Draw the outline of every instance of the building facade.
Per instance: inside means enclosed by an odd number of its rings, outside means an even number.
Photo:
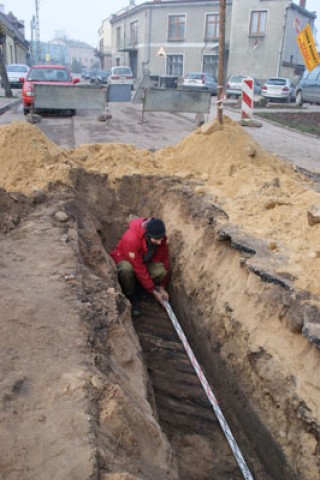
[[[313,27],[316,15],[308,11],[302,6],[307,4],[304,0],[299,5],[287,0],[246,0],[245,12],[240,0],[233,0],[228,71],[229,75],[239,73],[250,74],[260,79],[265,79],[269,77],[286,77],[294,81],[301,76],[304,70],[304,63],[296,41],[297,31],[303,28],[308,23]]]
[[[47,63],[65,65],[71,68],[76,63],[80,67],[91,68],[98,65],[99,67],[99,62],[97,57],[95,54],[95,49],[89,45],[83,42],[71,40],[64,38],[58,38],[48,42],[40,42],[40,49],[38,62],[32,52],[36,52],[36,48],[37,46],[35,41],[30,41],[31,57],[31,63],[43,64]]]
[[[160,0],[148,1],[138,6],[131,0],[128,6],[110,17],[111,35],[111,65],[130,65],[135,76],[139,77],[144,74],[182,77],[192,71],[201,71],[209,73],[217,77],[220,22],[219,14],[220,6],[219,0],[214,1],[202,0]],[[304,63],[296,42],[297,28],[302,28],[308,22],[313,30],[316,15],[306,9],[306,0],[300,0],[298,4],[285,0],[226,0],[225,52],[226,76],[236,73],[250,75],[262,80],[272,76],[285,76],[295,81],[304,69]]]
[[[129,64],[133,72],[137,77],[147,72],[154,75],[177,76],[183,76],[190,71],[205,71],[216,76],[218,63],[219,29],[219,0],[214,1],[192,0],[146,2],[139,6],[130,5],[128,9],[110,17],[111,31],[112,65]],[[226,39],[230,36],[231,1],[227,0],[227,6]]]
[[[29,42],[25,38],[25,31],[24,22],[18,19],[10,12],[5,15],[4,6],[0,3],[0,22],[4,35],[1,41],[1,45],[3,50],[2,53],[6,64],[16,63],[27,64],[29,63]]]
[[[108,18],[102,21],[100,27],[98,31],[99,37],[99,53],[101,68],[105,70],[110,70],[112,66],[111,38],[111,28],[110,19]]]

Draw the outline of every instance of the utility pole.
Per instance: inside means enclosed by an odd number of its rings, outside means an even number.
[[[40,31],[39,12],[39,0],[35,0],[36,15],[35,20],[36,40],[36,63],[39,63],[41,58],[41,52],[40,35]]]
[[[31,63],[32,65],[36,64],[36,54],[35,35],[36,22],[35,21],[35,17],[34,14],[30,23],[31,35]]]
[[[220,11],[219,15],[220,19],[219,24],[219,52],[218,73],[217,106],[217,115],[218,121],[221,125],[223,122],[223,101],[224,79],[225,73],[224,75],[225,55],[225,27],[226,5],[226,0],[220,0]]]

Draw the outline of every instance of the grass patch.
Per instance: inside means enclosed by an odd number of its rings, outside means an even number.
[[[275,113],[267,112],[260,112],[255,115],[262,118],[263,118],[298,131],[306,133],[310,133],[319,137],[320,137],[320,112],[303,113],[301,112],[292,113],[288,112],[279,112]]]

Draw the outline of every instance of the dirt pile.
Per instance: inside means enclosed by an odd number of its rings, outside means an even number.
[[[246,134],[240,126],[226,118],[223,128],[215,123],[203,126],[174,147],[164,148],[156,152],[142,150],[126,144],[110,144],[84,145],[75,150],[67,151],[56,146],[45,137],[37,127],[19,123],[0,128],[1,160],[0,187],[7,190],[29,194],[42,189],[46,189],[54,182],[66,186],[70,185],[70,168],[80,166],[88,171],[107,175],[113,181],[124,176],[138,174],[142,175],[171,176],[198,180],[203,183],[194,190],[199,195],[208,195],[226,212],[229,223],[234,224],[250,235],[264,240],[276,258],[281,258],[282,265],[279,271],[291,279],[294,287],[320,295],[319,265],[320,261],[320,248],[318,242],[320,223],[310,226],[308,222],[308,210],[319,204],[319,195],[312,190],[312,183],[278,158],[268,154]]]

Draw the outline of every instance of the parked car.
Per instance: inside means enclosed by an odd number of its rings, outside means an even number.
[[[259,82],[253,77],[251,77],[247,75],[243,75],[239,74],[241,75],[232,75],[229,79],[226,85],[226,91],[225,89],[226,97],[227,98],[234,96],[238,97],[242,96],[242,83],[243,79],[252,78],[253,78],[254,82],[254,94],[256,95],[260,95],[261,93],[261,87]]]
[[[263,85],[261,89],[261,95],[265,98],[271,101],[276,100],[284,101],[288,103],[295,100],[295,85],[293,85],[291,81],[287,78],[274,77],[268,79]]]
[[[15,88],[22,88],[23,83],[21,80],[22,77],[25,78],[29,72],[30,68],[28,65],[22,64],[7,64],[6,67],[7,74],[10,87]],[[3,81],[1,81],[1,86],[3,87],[4,86]]]
[[[215,79],[210,75],[206,73],[200,72],[192,72],[185,76],[182,85],[182,89],[197,89],[208,90],[213,95],[217,95],[217,83]]]
[[[110,74],[110,71],[106,70],[100,70],[96,73],[95,80],[95,84],[107,84],[107,81]]]
[[[93,84],[96,83],[96,77],[99,71],[99,69],[97,68],[92,68],[90,71],[89,81]]]
[[[80,82],[80,78],[73,78],[67,67],[58,65],[36,65],[31,67],[27,77],[21,79],[23,83],[22,94],[23,106],[25,115],[29,113],[30,109],[34,107],[34,83],[48,84],[52,84],[73,85]]]
[[[81,76],[82,79],[86,80],[90,79],[90,69],[86,68],[85,67],[82,71]]]
[[[126,66],[116,66],[111,68],[110,75],[108,76],[107,83],[108,85],[119,84],[124,84],[131,85],[131,89],[133,89],[134,85],[134,81],[132,71],[130,67]]]
[[[320,104],[320,65],[317,65],[310,73],[307,69],[304,73],[296,88],[296,104],[301,106],[304,102],[315,103]]]

